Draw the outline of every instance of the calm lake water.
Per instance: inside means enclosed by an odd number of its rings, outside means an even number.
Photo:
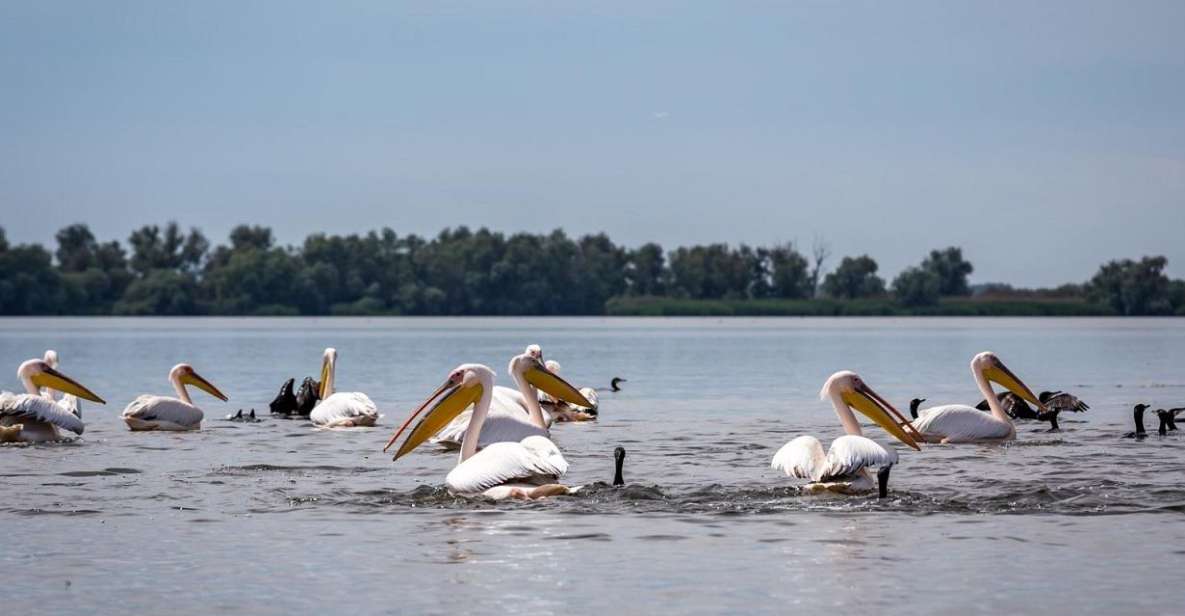
[[[61,352],[63,370],[108,399],[106,407],[84,404],[85,435],[71,444],[1,447],[0,566],[6,579],[5,614],[129,611],[139,613],[530,613],[759,612],[845,608],[893,613],[1180,613],[1185,546],[1185,436],[1126,441],[1134,402],[1185,407],[1185,319],[514,319],[0,319],[0,387],[15,389],[15,366],[51,347]],[[603,395],[598,423],[557,425],[552,434],[571,464],[567,483],[593,485],[577,496],[536,503],[473,502],[449,497],[440,487],[456,456],[424,447],[396,464],[379,451],[395,425],[460,362],[486,362],[505,380],[507,360],[536,342],[576,385],[605,386],[613,375],[629,379],[623,392]],[[841,433],[832,409],[816,395],[829,373],[851,368],[904,411],[915,395],[933,403],[978,401],[967,362],[982,350],[993,350],[1034,389],[1070,389],[1093,406],[1088,414],[1062,417],[1062,433],[1046,433],[1047,424],[1020,423],[1016,442],[1003,446],[935,446],[902,453],[886,499],[799,495],[792,480],[768,468],[773,451],[798,434],[816,434],[826,442]],[[377,430],[317,431],[307,422],[266,418],[267,405],[284,379],[316,374],[325,345],[339,349],[338,388],[368,392],[385,414]],[[130,433],[117,416],[140,393],[170,393],[165,373],[177,362],[188,361],[232,398],[228,404],[195,393],[207,416],[201,433]],[[627,447],[626,489],[609,488],[616,445]],[[220,419],[240,407],[265,414],[262,424],[236,424]]]

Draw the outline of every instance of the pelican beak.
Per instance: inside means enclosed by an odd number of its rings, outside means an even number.
[[[842,397],[845,403],[870,419],[900,441],[916,450],[920,450],[919,441],[923,440],[921,434],[916,431],[906,418],[887,401],[865,384],[852,391],[843,393]]]
[[[217,398],[223,401],[227,401],[228,397],[222,393],[219,389],[200,375],[192,370],[180,377],[182,383],[196,387]]]
[[[1039,397],[1000,361],[996,360],[992,365],[986,368],[983,372],[985,378],[998,384],[1035,406],[1042,412],[1048,411],[1046,405],[1040,401]]]
[[[323,356],[322,370],[320,374],[318,395],[318,399],[323,400],[326,398],[328,378],[333,368],[331,356],[327,354]]]
[[[537,361],[524,372],[524,377],[530,384],[557,399],[582,408],[594,408],[594,406],[580,391],[557,375],[549,370],[541,363]]]
[[[80,398],[105,405],[104,400],[79,383],[55,369],[47,365],[43,370],[30,377],[34,385],[39,388],[46,387],[61,392],[74,395]]]
[[[478,400],[483,392],[483,387],[480,383],[464,384],[455,384],[451,379],[437,389],[426,401],[417,408],[393,435],[383,449],[384,453],[394,444],[415,418],[428,408],[428,411],[411,432],[394,455],[394,461],[410,452],[436,434],[463,411]]]

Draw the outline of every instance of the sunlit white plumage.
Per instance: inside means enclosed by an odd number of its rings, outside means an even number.
[[[474,494],[485,493],[495,487],[511,484],[535,486],[554,482],[567,473],[568,463],[559,450],[551,440],[541,436],[530,436],[518,442],[496,442],[482,449],[448,473],[444,484],[452,491],[461,494]]]
[[[166,396],[147,394],[141,395],[128,404],[122,413],[123,420],[131,431],[178,431],[199,430],[205,413],[193,403],[186,388],[187,385],[193,385],[224,401],[228,399],[215,386],[196,373],[190,364],[181,363],[175,366],[169,372],[168,379],[177,394],[176,398]]]
[[[0,392],[0,442],[41,442],[62,440],[60,429],[81,435],[85,429],[75,396],[81,396],[96,402],[104,402],[92,392],[63,374],[43,359],[31,359],[22,363],[16,373],[26,393]],[[50,390],[63,392],[67,394],[60,403],[54,401]],[[56,354],[52,359],[56,362]]]
[[[453,370],[442,386],[417,409],[389,440],[387,447],[395,443],[410,423],[427,408],[431,407],[396,453],[395,460],[413,450],[469,406],[473,405],[472,416],[460,448],[459,463],[446,477],[445,485],[451,492],[461,495],[481,495],[492,498],[536,498],[569,493],[575,489],[556,483],[567,471],[568,463],[553,442],[543,435],[530,435],[516,441],[494,442],[479,448],[495,395],[494,372],[481,364],[465,364]],[[545,368],[536,356],[525,353],[511,360],[510,369],[527,388],[522,392],[529,411],[530,422],[543,430],[541,412],[535,390],[537,386],[574,405],[588,402],[573,387]]]
[[[898,462],[897,452],[863,436],[861,427],[851,409],[855,408],[883,427],[898,439],[917,449],[915,438],[900,425],[906,422],[895,409],[868,387],[858,375],[845,370],[832,375],[823,386],[820,396],[822,400],[830,400],[846,434],[835,439],[826,452],[818,438],[807,435],[793,439],[778,450],[771,460],[771,467],[793,477],[810,480],[807,491],[829,491],[850,494],[870,491],[878,487],[867,469],[875,467],[886,469]],[[887,470],[883,470],[884,481],[887,481]]]
[[[326,348],[323,354],[323,364],[321,378],[321,398],[310,414],[310,420],[317,426],[330,428],[351,427],[365,427],[374,426],[379,418],[379,413],[376,405],[366,394],[359,392],[334,392],[337,354],[336,348]]]
[[[959,404],[942,405],[919,410],[917,418],[910,423],[927,441],[946,443],[1003,441],[1015,438],[1015,428],[989,381],[995,381],[1022,398],[1036,405],[1042,412],[1046,408],[1032,391],[1004,365],[993,352],[981,352],[970,361],[970,368],[977,386],[990,408],[990,413],[985,413],[971,406]]]
[[[81,419],[54,401],[39,394],[17,394],[10,392],[0,392],[0,425],[8,426],[21,425],[24,438],[19,440],[30,442],[53,441],[64,438],[57,430],[65,430],[80,435],[84,432],[85,426]]]
[[[897,452],[863,436],[845,435],[835,439],[825,453],[821,442],[815,436],[799,436],[783,446],[775,455],[772,461],[772,467],[796,478],[808,479],[817,483],[846,479],[850,481],[859,480],[864,483],[858,487],[869,491],[874,487],[862,469],[896,464],[898,460]]]
[[[524,391],[534,390],[510,369],[510,373],[518,389],[494,385],[489,412],[480,435],[479,448],[498,442],[518,442],[530,436],[550,437],[549,431],[552,421],[552,415],[538,404],[542,423],[532,422],[531,409],[526,400]],[[460,448],[473,415],[473,409],[468,409],[459,415],[431,439],[432,443],[448,449]],[[540,360],[543,352],[538,345],[532,344],[521,354]],[[537,401],[547,394],[541,392],[531,393]],[[510,360],[512,368],[517,357]]]

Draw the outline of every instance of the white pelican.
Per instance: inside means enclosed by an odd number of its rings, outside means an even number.
[[[550,417],[549,425],[554,422],[575,422],[592,421],[597,418],[599,406],[598,395],[594,389],[589,387],[583,387],[578,390],[592,405],[586,409],[581,409],[561,401],[543,391],[538,392],[538,399],[543,408],[545,415]],[[544,364],[549,371],[558,375],[562,368],[559,362],[552,360],[546,360]]]
[[[22,363],[17,371],[18,378],[24,386],[26,393],[0,392],[0,442],[34,442],[55,441],[63,439],[58,429],[70,431],[80,435],[85,431],[81,418],[43,393],[41,388],[47,388],[103,404],[104,400],[82,385],[58,371],[42,359],[31,359]]]
[[[554,381],[565,382],[565,391],[570,390],[580,397],[569,396],[568,403],[587,408],[593,403],[542,364],[542,355],[537,345],[530,345],[525,352],[514,357],[509,361],[508,370],[518,389],[499,386],[493,388],[491,407],[480,436],[480,446],[503,441],[518,442],[530,435],[549,437],[550,416],[539,403],[539,389],[546,389],[542,383]],[[461,447],[472,418],[472,410],[459,415],[435,435],[432,442],[450,449]]]
[[[990,413],[984,413],[971,406],[958,404],[943,405],[920,410],[911,425],[929,442],[953,443],[1009,440],[1015,438],[1015,427],[989,382],[996,382],[1024,400],[1036,406],[1039,412],[1047,412],[1047,406],[991,352],[983,352],[976,355],[970,362],[971,371],[981,393],[990,406]]]
[[[168,375],[168,379],[177,394],[177,398],[147,394],[141,395],[128,404],[121,416],[131,431],[183,431],[200,429],[204,414],[200,408],[193,404],[185,386],[192,385],[223,401],[229,400],[219,389],[197,373],[189,364],[183,363],[173,366]]]
[[[359,392],[334,392],[337,352],[333,347],[324,349],[319,396],[320,400],[310,413],[309,418],[315,425],[323,427],[365,427],[374,426],[380,416],[375,404],[366,394]]]
[[[817,437],[811,436],[799,436],[783,446],[773,457],[771,467],[794,477],[811,480],[805,488],[809,491],[829,491],[852,495],[877,489],[867,469],[877,466],[880,497],[886,496],[889,469],[898,461],[897,453],[864,436],[852,409],[861,412],[903,443],[918,451],[917,436],[909,426],[905,418],[891,405],[864,383],[858,375],[849,371],[840,371],[832,375],[825,383],[820,393],[820,400],[830,400],[846,434],[835,439],[826,453]]]
[[[429,409],[397,451],[393,459],[398,459],[426,441],[470,405],[474,405],[473,415],[461,447],[458,465],[447,475],[445,485],[452,493],[465,496],[483,495],[495,499],[512,497],[532,499],[571,493],[576,489],[556,483],[567,470],[568,464],[554,443],[544,436],[530,435],[520,440],[495,442],[479,447],[494,395],[494,371],[480,364],[463,364],[452,371],[446,380],[407,420],[394,434],[384,448],[385,452],[422,411]],[[576,389],[555,375],[531,375],[541,388],[561,399],[576,404],[582,404],[582,397]]]

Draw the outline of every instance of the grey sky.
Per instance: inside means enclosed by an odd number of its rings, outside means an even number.
[[[977,267],[973,280],[1036,285],[1086,279],[1105,258],[1167,254],[1173,275],[1185,273],[1185,2],[965,2],[634,3],[350,2],[9,2],[0,3],[0,221],[12,240],[51,242],[54,230],[84,220],[103,238],[124,238],[135,225],[175,219],[219,241],[239,221],[271,225],[283,242],[297,242],[311,231],[356,232],[384,226],[425,235],[460,223],[508,231],[562,228],[573,234],[603,231],[624,244],[797,241],[804,248],[821,235],[838,255],[870,253],[890,276],[934,247],[960,244]]]

